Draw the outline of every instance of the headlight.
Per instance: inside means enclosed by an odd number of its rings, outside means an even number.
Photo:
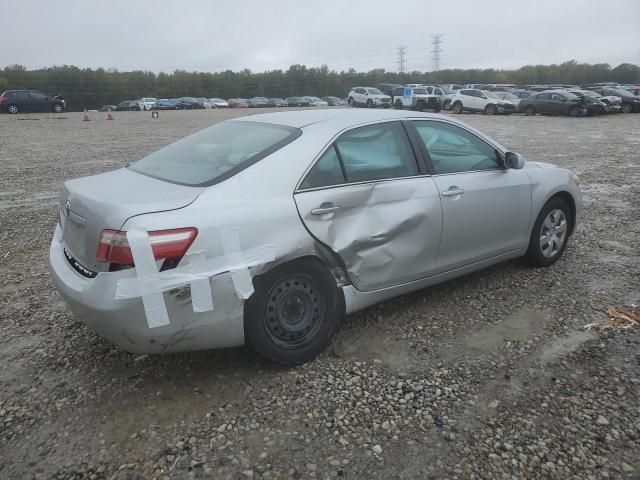
[[[581,180],[579,176],[574,174],[572,174],[571,177],[575,184],[578,185],[581,183]]]

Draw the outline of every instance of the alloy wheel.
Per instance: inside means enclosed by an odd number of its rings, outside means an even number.
[[[564,212],[559,209],[555,209],[549,212],[542,224],[539,241],[542,254],[547,258],[551,258],[557,255],[562,248],[566,239],[567,231],[567,220]]]

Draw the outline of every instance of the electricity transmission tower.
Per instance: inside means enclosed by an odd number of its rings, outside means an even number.
[[[398,70],[400,74],[405,73],[406,66],[406,62],[405,58],[407,46],[399,46],[395,48],[397,48],[398,60]]]
[[[432,62],[434,71],[440,71],[441,56],[442,50],[441,46],[443,33],[436,34],[431,35],[432,41],[431,43],[432,47],[431,54],[432,52]]]

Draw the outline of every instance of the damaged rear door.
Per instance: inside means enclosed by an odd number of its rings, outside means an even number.
[[[340,256],[347,268],[351,280],[358,290],[369,291],[399,284],[429,276],[434,271],[442,230],[442,215],[439,192],[433,180],[417,161],[402,122],[393,121],[358,127],[343,133],[321,156],[305,177],[294,197],[302,220],[312,235]]]

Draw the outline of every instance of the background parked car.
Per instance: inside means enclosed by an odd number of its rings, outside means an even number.
[[[204,108],[203,106],[196,98],[192,97],[180,97],[177,99],[179,103],[182,103],[185,107],[188,105],[193,109],[200,109]]]
[[[219,98],[211,98],[210,101],[212,104],[213,108],[229,108],[229,105],[227,101],[223,99]]]
[[[567,91],[581,98],[584,105],[586,109],[588,116],[594,116],[606,113],[606,106],[601,100],[601,96],[595,92],[586,90],[586,91],[578,89],[567,90]]]
[[[586,109],[579,97],[571,93],[557,90],[548,90],[533,95],[524,99],[520,102],[519,109],[527,115],[535,115],[536,113],[554,115],[567,115],[575,117],[586,114]]]
[[[98,109],[98,112],[117,111],[117,105],[104,105]]]
[[[455,113],[462,113],[463,111],[476,112],[483,112],[488,115],[499,114],[510,114],[516,111],[514,104],[508,101],[500,99],[494,92],[484,90],[472,89],[462,89],[456,91],[451,98],[451,110]]]
[[[286,101],[288,106],[291,107],[303,107],[310,106],[309,102],[303,97],[288,97],[284,100]]]
[[[594,91],[602,95],[612,96],[616,96],[620,97],[622,103],[621,110],[623,113],[627,113],[636,112],[640,111],[640,96],[634,95],[630,92],[622,88],[611,88],[601,87],[592,89]]]
[[[383,93],[376,88],[370,87],[355,87],[349,92],[348,99],[349,106],[365,106],[368,108],[382,107],[387,109],[391,104],[391,97]]]
[[[268,98],[268,103],[270,107],[286,107],[287,105],[286,101],[284,99],[280,98]]]
[[[6,90],[0,97],[0,110],[13,114],[20,112],[53,112],[58,113],[63,112],[66,108],[65,100],[60,97],[53,96],[34,90]]]
[[[175,99],[161,99],[157,101],[156,101],[152,107],[150,108],[153,110],[174,110],[178,109],[178,101]]]
[[[213,108],[213,105],[209,99],[204,97],[197,97],[196,99],[204,109],[209,109]]]
[[[138,111],[142,110],[141,103],[137,100],[128,100],[126,101],[122,101],[118,103],[117,108],[118,111]]]
[[[150,110],[152,107],[157,101],[157,99],[152,97],[144,97],[139,100],[142,104],[142,108],[145,110]]]
[[[247,101],[249,107],[252,108],[264,108],[269,107],[269,102],[267,98],[265,97],[253,97]]]
[[[627,86],[623,87],[623,89],[628,91],[632,94],[638,96],[640,96],[640,87],[636,85],[637,86]]]
[[[411,88],[412,93],[411,97],[404,97],[404,89],[410,87],[397,87],[393,94],[394,101],[393,106],[397,109],[409,108],[420,111],[427,109],[431,109],[438,113],[441,109],[441,104],[438,96],[428,93],[427,87],[415,87]]]
[[[328,103],[318,97],[310,96],[306,96],[305,98],[309,103],[311,106],[324,107],[328,106]]]
[[[230,108],[248,108],[249,106],[246,99],[238,98],[232,98],[227,101]]]
[[[404,86],[400,84],[393,84],[387,83],[385,84],[378,84],[374,86],[383,93],[390,96],[391,98],[391,104],[394,104],[395,100],[395,93],[398,88],[402,88]]]
[[[322,97],[323,100],[330,106],[345,106],[348,104],[345,100],[338,97],[330,96],[326,96],[328,97]]]

